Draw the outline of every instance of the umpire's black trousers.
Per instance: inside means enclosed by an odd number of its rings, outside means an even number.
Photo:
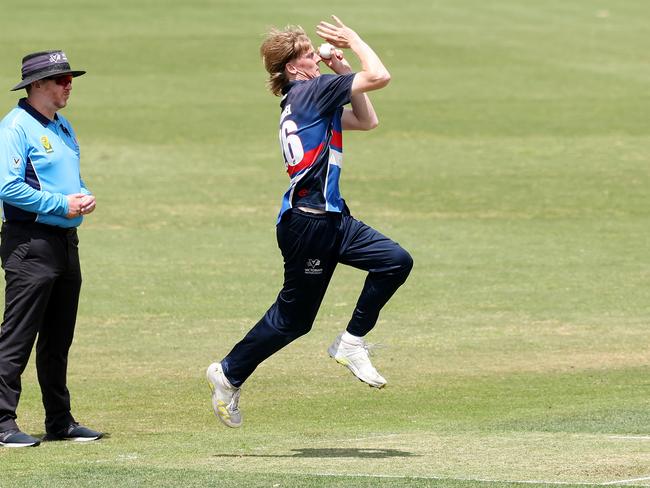
[[[70,398],[66,383],[68,351],[72,342],[76,318],[81,281],[81,275],[78,252],[78,239],[76,229],[67,229],[35,223],[6,223],[2,224],[0,247],[0,254],[6,282],[4,319],[0,331],[0,431],[16,428],[16,410],[21,392],[21,376],[27,364],[34,342],[38,336],[36,347],[36,365],[45,413],[46,432],[56,432],[66,427],[74,420],[70,412]]]

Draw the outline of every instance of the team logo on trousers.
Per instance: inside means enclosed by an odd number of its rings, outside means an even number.
[[[47,136],[42,136],[40,140],[42,144],[44,149],[45,149],[46,153],[50,153],[53,152],[53,149],[49,140]]]
[[[321,263],[319,259],[313,259],[311,258],[306,260],[305,274],[311,275],[315,275],[322,274],[324,268],[320,267]]]

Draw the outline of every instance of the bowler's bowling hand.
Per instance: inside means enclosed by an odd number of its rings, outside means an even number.
[[[337,25],[332,24],[328,22],[321,21],[316,28],[317,36],[318,35],[336,47],[340,49],[350,48],[352,43],[361,39],[356,32],[343,24],[341,20],[332,14],[332,17]]]

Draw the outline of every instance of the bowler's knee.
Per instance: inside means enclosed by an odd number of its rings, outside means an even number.
[[[309,314],[301,313],[295,313],[299,311],[292,311],[287,313],[278,319],[275,325],[276,330],[285,337],[288,342],[291,342],[304,335],[310,332],[314,321]]]
[[[408,276],[413,268],[414,262],[412,256],[406,250],[402,249],[400,256],[400,265],[405,274]]]
[[[411,255],[404,249],[402,247],[398,246],[393,254],[394,260],[394,265],[396,270],[396,274],[402,275],[404,280],[408,277],[413,267],[413,259]]]

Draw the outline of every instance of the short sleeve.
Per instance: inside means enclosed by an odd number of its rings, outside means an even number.
[[[328,74],[319,76],[315,79],[313,96],[318,110],[321,115],[330,113],[350,102],[351,94],[351,88],[355,73],[350,73],[343,75],[332,75]]]

